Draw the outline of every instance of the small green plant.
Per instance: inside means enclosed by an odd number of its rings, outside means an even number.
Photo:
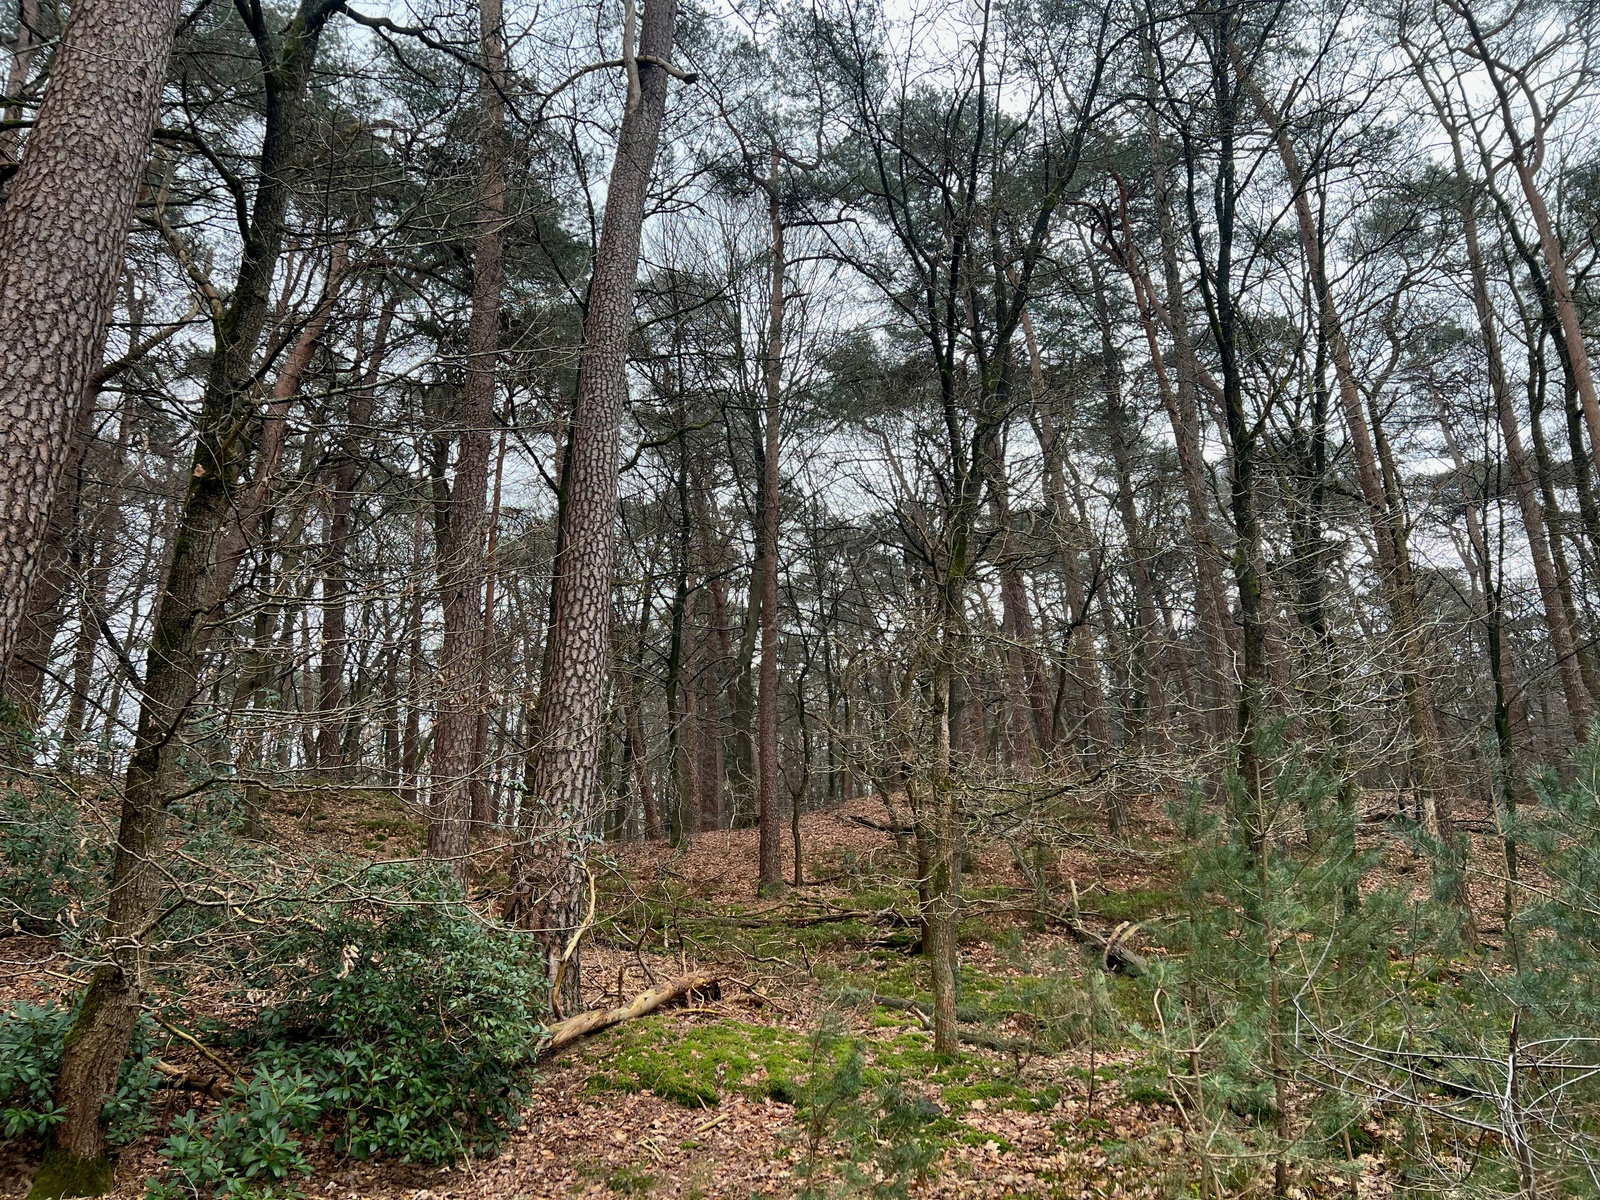
[[[173,1130],[160,1151],[166,1166],[165,1177],[148,1185],[147,1200],[286,1200],[300,1195],[297,1181],[310,1173],[311,1165],[303,1150],[302,1138],[311,1133],[324,1103],[313,1082],[300,1072],[258,1071],[224,1106],[205,1118],[192,1111],[174,1121]]]
[[[831,1183],[874,1198],[906,1197],[911,1187],[928,1176],[941,1151],[938,1134],[944,1116],[938,1105],[909,1091],[903,1079],[867,1065],[859,1040],[840,1031],[832,1022],[823,1022],[810,1038],[810,1072],[802,1087],[797,1112],[805,1139],[804,1153],[795,1173],[806,1182],[799,1196],[814,1199],[829,1195]]]
[[[41,1006],[20,1001],[0,1013],[0,1138],[45,1134],[63,1118],[53,1099],[65,1038],[75,1019],[75,1010],[48,1003]],[[124,1064],[118,1085],[102,1111],[112,1145],[127,1144],[154,1124],[148,1102],[160,1079],[150,1059],[152,1026],[142,1019],[135,1031],[132,1053]]]

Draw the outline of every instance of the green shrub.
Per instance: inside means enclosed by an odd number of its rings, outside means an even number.
[[[283,1200],[300,1195],[296,1180],[310,1173],[311,1166],[302,1149],[302,1136],[311,1132],[324,1104],[311,1080],[299,1072],[288,1073],[261,1070],[216,1111],[203,1119],[193,1109],[173,1122],[173,1130],[160,1151],[167,1166],[166,1177],[148,1184],[147,1200],[209,1200],[228,1197],[240,1200]]]
[[[104,846],[87,836],[76,801],[49,788],[26,789],[16,786],[0,787],[0,927],[11,927],[35,934],[52,934],[61,928],[61,916],[81,898],[84,888],[95,888],[104,874]]]
[[[77,1012],[49,1002],[42,1006],[19,1002],[0,1013],[0,1136],[42,1135],[59,1123],[63,1115],[54,1102],[54,1092],[65,1040]],[[131,1053],[122,1070],[116,1090],[106,1104],[102,1115],[112,1145],[126,1144],[154,1125],[148,1102],[160,1079],[150,1059],[151,1023],[142,1019],[136,1029]]]
[[[478,916],[464,903],[458,884],[442,872],[388,864],[364,869],[346,886],[361,898],[330,903],[326,920],[289,922],[289,932],[268,947],[272,979],[284,1000],[263,1013],[251,1035],[256,1065],[270,1073],[301,1073],[310,1080],[345,1149],[359,1158],[382,1155],[439,1163],[498,1145],[514,1122],[540,1037],[544,983],[538,960],[519,936]]]

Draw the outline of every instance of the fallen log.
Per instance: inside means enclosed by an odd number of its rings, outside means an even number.
[[[690,973],[641,993],[625,1005],[610,1009],[596,1009],[577,1014],[558,1023],[550,1028],[538,1054],[542,1058],[552,1056],[579,1039],[648,1014],[673,1001],[687,997],[692,992],[712,989],[722,977],[713,973]]]
[[[1138,929],[1138,924],[1124,921],[1117,926],[1108,937],[1100,935],[1083,924],[1079,914],[1079,901],[1075,880],[1069,880],[1072,901],[1070,910],[1060,917],[1069,935],[1078,942],[1096,947],[1101,951],[1103,969],[1110,973],[1118,973],[1135,979],[1148,971],[1148,961],[1123,943]]]
[[[910,826],[900,826],[887,824],[854,814],[848,814],[847,819],[852,822],[866,828],[879,832],[886,833],[898,839],[913,836],[914,828]]]

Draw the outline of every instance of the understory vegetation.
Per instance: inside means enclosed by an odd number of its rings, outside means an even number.
[[[1144,838],[1116,843],[1081,834],[1073,805],[1041,800],[1002,838],[974,823],[959,988],[960,1055],[934,1052],[926,971],[918,955],[914,864],[883,834],[872,848],[813,846],[815,872],[833,882],[784,901],[753,902],[673,867],[683,858],[614,859],[597,888],[598,944],[624,963],[679,957],[726,965],[722,996],[625,1024],[580,1052],[578,1096],[604,1110],[611,1096],[643,1093],[718,1121],[733,1100],[780,1115],[773,1153],[799,1196],[901,1196],[983,1175],[963,1154],[1040,1157],[1018,1130],[1047,1138],[1055,1154],[1016,1195],[1074,1195],[1096,1161],[1130,1172],[1154,1196],[1226,1195],[1289,1187],[1329,1196],[1372,1185],[1425,1195],[1592,1195],[1600,1087],[1597,990],[1600,748],[1590,746],[1564,772],[1546,774],[1501,832],[1540,867],[1492,895],[1506,907],[1466,930],[1450,853],[1404,817],[1358,828],[1336,785],[1292,747],[1277,750],[1269,802],[1254,809],[1236,778],[1231,806],[1215,812],[1193,791],[1143,815]],[[112,1144],[158,1143],[151,1199],[302,1196],[319,1164],[345,1159],[436,1164],[496,1154],[540,1095],[539,1051],[552,1019],[526,938],[473,907],[451,875],[426,865],[255,845],[237,854],[229,885],[165,915],[156,964],[161,979],[104,1115]],[[51,1002],[13,1002],[0,1017],[0,1113],[5,1138],[36,1142],[59,1119],[52,1096],[72,1010]],[[71,939],[93,902],[54,872],[66,837],[92,858],[94,835],[58,800],[58,820],[25,836],[48,853],[11,857],[0,881],[15,910]],[[652,1194],[664,1177],[650,1160],[588,1172],[615,1194]],[[1143,864],[1120,891],[1073,877],[1071,866],[1112,851]],[[209,853],[238,833],[225,809],[192,816],[186,846]],[[1137,926],[1138,971],[1109,970],[1108,934]]]

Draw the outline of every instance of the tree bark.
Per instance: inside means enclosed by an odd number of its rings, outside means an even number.
[[[628,397],[627,359],[647,188],[654,166],[667,96],[669,59],[674,35],[676,0],[645,0],[637,67],[637,89],[630,88],[612,170],[589,295],[578,389],[572,417],[552,595],[547,676],[541,697],[530,800],[552,826],[549,837],[519,846],[507,913],[527,927],[540,930],[551,983],[561,1008],[574,1012],[581,1006],[577,953],[586,878],[587,846],[597,802],[597,777],[608,675],[621,419]],[[631,44],[623,57],[636,59]]]
[[[434,780],[428,839],[430,857],[447,862],[463,877],[468,869],[480,686],[480,647],[483,636],[484,549],[490,432],[494,412],[503,266],[503,236],[505,177],[504,122],[504,44],[501,0],[479,0],[481,75],[479,86],[478,165],[478,209],[466,377],[458,412],[457,460],[448,513],[447,533],[440,570],[444,629],[440,654],[438,711],[435,723],[432,764]]]
[[[54,61],[48,87],[0,216],[0,510],[8,516],[0,525],[0,665],[8,662],[21,630],[29,589],[36,577],[77,414],[104,337],[111,296],[123,264],[123,249],[155,120],[178,10],[178,0],[82,0],[74,5]]]
[[[761,611],[761,657],[758,680],[758,728],[757,735],[759,838],[759,895],[778,895],[784,891],[784,875],[781,857],[781,818],[778,755],[778,539],[780,519],[780,429],[785,301],[784,289],[785,265],[784,225],[782,218],[778,150],[773,148],[766,186],[770,229],[770,290],[767,337],[762,363],[765,401],[761,520],[761,557],[766,565],[762,580]]]
[[[220,534],[235,504],[239,478],[251,448],[247,417],[258,373],[257,350],[268,312],[272,279],[282,249],[290,190],[289,173],[300,152],[302,99],[329,6],[306,0],[277,40],[259,20],[253,29],[266,84],[266,112],[260,173],[235,287],[216,327],[216,345],[203,393],[191,473],[154,615],[134,748],[127,771],[107,905],[104,941],[109,961],[95,970],[66,1043],[55,1099],[65,1115],[53,1138],[59,1162],[82,1164],[87,1172],[106,1159],[105,1133],[99,1119],[105,1097],[115,1085],[148,980],[148,940],[159,905],[164,875],[161,864],[171,792],[183,740],[179,733],[199,688],[202,638]],[[50,1196],[46,1171],[34,1192]]]
[[[322,643],[319,673],[317,768],[321,773],[339,773],[344,767],[342,745],[345,724],[344,681],[348,655],[349,551],[353,535],[352,515],[357,485],[362,475],[361,446],[368,433],[395,308],[393,299],[384,305],[348,405],[345,429],[337,447],[329,476],[330,506],[326,554],[322,572]]]

